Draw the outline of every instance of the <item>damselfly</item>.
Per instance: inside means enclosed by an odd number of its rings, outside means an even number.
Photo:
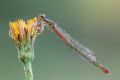
[[[47,19],[46,19],[45,15],[42,15],[38,16],[38,25],[39,23],[38,27],[44,28],[46,25],[47,29],[48,27],[50,31],[54,33],[65,43],[67,44],[65,45],[67,45],[79,54],[80,54],[81,57],[92,63],[100,69],[106,74],[110,74],[110,71],[106,68],[100,64],[96,62],[96,55],[93,53],[95,52],[93,52],[87,48],[85,47],[80,44],[79,43],[79,42],[74,39],[67,33],[61,28],[57,26],[57,24],[51,20]]]

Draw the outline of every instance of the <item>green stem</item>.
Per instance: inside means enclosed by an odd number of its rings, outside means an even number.
[[[24,64],[25,76],[26,74],[26,80],[33,80],[33,79],[32,66],[30,61]]]

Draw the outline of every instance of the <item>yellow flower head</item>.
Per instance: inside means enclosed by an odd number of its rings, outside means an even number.
[[[18,54],[20,61],[23,61],[21,62],[25,63],[29,60],[33,60],[34,56],[34,49],[33,44],[34,46],[34,41],[37,35],[41,33],[43,30],[43,23],[42,25],[40,24],[39,26],[39,23],[37,19],[38,18],[34,18],[32,19],[31,19],[26,22],[21,19],[18,20],[13,22],[9,22],[10,27],[9,34],[11,38],[15,41],[17,50],[19,55]]]
[[[10,27],[9,34],[12,39],[16,42],[16,44],[20,43],[24,45],[25,44],[29,41],[30,42],[32,42],[38,33],[37,32],[37,28],[38,30],[37,25],[37,18],[33,18],[35,19],[31,19],[26,22],[21,19],[18,20],[13,22],[9,22]]]

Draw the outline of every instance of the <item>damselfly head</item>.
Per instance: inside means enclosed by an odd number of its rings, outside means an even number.
[[[42,14],[38,16],[38,19],[42,20],[46,20],[45,14]]]

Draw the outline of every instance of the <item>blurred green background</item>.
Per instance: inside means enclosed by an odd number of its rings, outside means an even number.
[[[120,1],[118,0],[0,0],[0,80],[25,80],[23,65],[19,62],[17,52],[14,43],[10,38],[8,34],[9,28],[9,24],[8,26],[9,21],[13,21],[22,18],[26,20],[34,17],[37,16],[42,13],[46,14],[46,17],[51,19],[56,22],[59,26],[65,29],[68,33],[79,41],[83,44],[91,49],[96,53],[97,57],[97,61],[105,66],[110,69],[111,73],[110,77],[106,75],[105,74],[90,63],[79,58],[79,56],[75,56],[73,51],[68,47],[54,34],[48,31],[46,31],[36,39],[35,46],[35,56],[36,56],[33,62],[33,66],[34,80],[119,80],[120,78],[120,62],[119,64],[120,58]]]

